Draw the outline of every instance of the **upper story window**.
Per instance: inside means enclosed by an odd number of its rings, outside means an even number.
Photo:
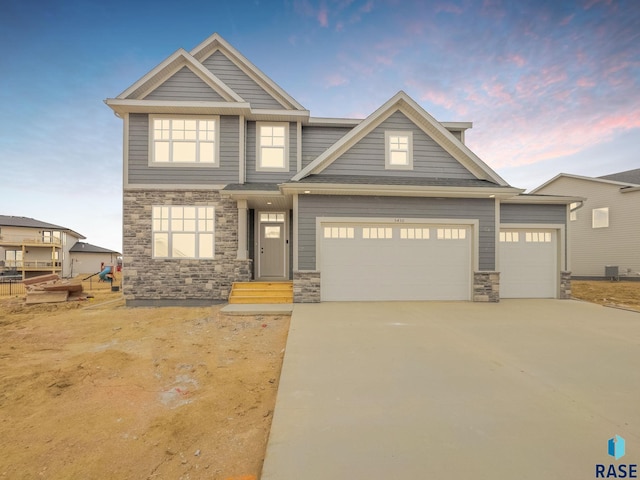
[[[289,123],[273,123],[257,122],[257,149],[256,156],[257,164],[256,169],[259,171],[289,171],[288,157],[289,127]]]
[[[405,169],[409,170],[413,168],[412,131],[385,131],[385,169]]]
[[[609,227],[609,210],[608,206],[603,208],[592,209],[592,228],[605,228]]]
[[[150,120],[150,163],[165,166],[178,165],[182,166],[187,165],[218,166],[219,122],[219,117],[185,116],[165,116],[151,115]]]

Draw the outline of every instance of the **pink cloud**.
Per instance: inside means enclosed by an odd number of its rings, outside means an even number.
[[[370,13],[373,9],[374,3],[372,0],[368,0],[361,8],[360,6],[359,12],[364,13]]]
[[[523,67],[526,63],[526,60],[521,55],[517,54],[512,54],[507,56],[507,61],[514,63],[519,67]]]
[[[329,25],[328,20],[328,13],[326,7],[327,6],[322,6],[318,12],[317,13],[317,17],[316,17],[318,21],[321,26],[326,28]]]
[[[565,26],[569,24],[571,22],[575,15],[573,14],[572,14],[568,16],[564,18],[563,18],[559,24],[561,26]]]
[[[581,87],[586,88],[594,87],[596,84],[594,80],[584,77],[580,78],[576,81],[577,86]]]
[[[606,6],[610,6],[612,4],[612,0],[588,0],[584,5],[584,9],[587,10],[591,9],[594,6],[600,3]]]
[[[345,77],[339,73],[333,73],[325,77],[325,88],[331,88],[340,86],[345,85],[349,83],[349,79]]]

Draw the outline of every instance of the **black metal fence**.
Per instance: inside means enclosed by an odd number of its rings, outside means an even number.
[[[21,280],[13,279],[9,279],[0,277],[0,297],[5,296],[10,296],[21,295],[25,294],[25,287]]]

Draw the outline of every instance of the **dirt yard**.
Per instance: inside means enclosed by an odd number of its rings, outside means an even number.
[[[260,474],[270,426],[289,324],[289,316],[232,317],[221,314],[218,308],[125,308],[119,294],[104,290],[95,292],[96,298],[82,302],[25,306],[21,298],[0,299],[0,423],[3,434],[0,438],[0,479],[188,479],[255,480]]]
[[[614,306],[634,310],[640,311],[640,282],[630,282],[620,281],[616,282],[608,281],[572,281],[572,297],[604,305]]]

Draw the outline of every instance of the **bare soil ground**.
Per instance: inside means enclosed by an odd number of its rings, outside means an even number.
[[[0,299],[0,452],[0,479],[195,479],[254,480],[260,475],[270,426],[289,323],[289,316],[232,317],[221,314],[218,307],[198,308],[125,308],[120,294],[106,289],[94,291],[95,299],[80,302],[26,306],[20,297]]]
[[[124,308],[120,293],[111,292],[108,285],[93,283],[86,287],[96,298],[81,302],[25,306],[21,296],[0,298],[0,447],[0,479],[196,479],[255,480],[260,476],[275,400],[289,324],[289,316],[232,317],[221,314],[218,308]],[[588,301],[640,310],[640,282],[573,281],[573,296]]]
[[[572,281],[572,297],[603,305],[615,306],[632,310],[640,311],[640,282],[616,281]]]

